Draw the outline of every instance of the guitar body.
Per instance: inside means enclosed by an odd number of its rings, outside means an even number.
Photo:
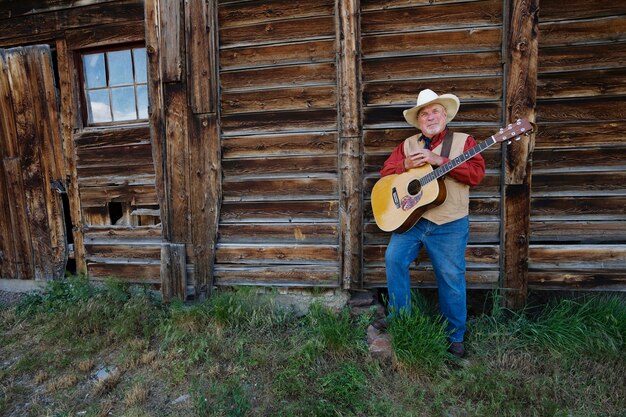
[[[372,189],[371,204],[376,223],[381,230],[389,232],[393,231],[401,233],[411,229],[426,211],[442,204],[445,200],[447,195],[443,178],[439,178],[435,181],[430,182],[412,193],[408,191],[414,186],[416,181],[433,171],[432,166],[427,164],[420,167],[412,169],[404,173],[385,176],[379,179]]]

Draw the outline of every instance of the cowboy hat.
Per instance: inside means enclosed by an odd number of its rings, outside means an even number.
[[[424,107],[435,103],[440,104],[446,109],[447,118],[445,123],[449,123],[455,116],[458,111],[460,104],[458,97],[452,94],[448,94],[438,95],[433,91],[429,89],[423,89],[418,96],[416,106],[410,109],[404,110],[403,114],[407,122],[415,127],[419,128],[417,119],[419,111]]]

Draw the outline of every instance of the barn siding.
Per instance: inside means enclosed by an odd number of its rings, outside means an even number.
[[[626,6],[619,2],[571,0],[565,10],[556,0],[526,2],[527,12],[504,0],[322,0],[198,1],[49,0],[0,6],[0,45],[7,47],[42,41],[55,47],[60,85],[64,167],[74,227],[76,268],[97,280],[113,275],[131,282],[164,283],[167,296],[209,295],[212,285],[249,285],[385,287],[384,252],[388,238],[373,222],[369,196],[383,161],[396,144],[416,131],[405,124],[401,111],[412,106],[421,88],[458,94],[463,106],[451,126],[483,141],[516,115],[535,116],[539,129],[535,141],[515,144],[504,154],[498,146],[486,151],[487,177],[472,193],[470,204],[470,243],[467,250],[469,287],[486,289],[514,283],[523,298],[527,278],[530,288],[624,288],[626,249],[625,135]],[[82,49],[145,40],[149,54],[150,123],[111,129],[84,129],[78,104],[76,53]],[[435,286],[429,259],[421,256],[410,271],[415,286]],[[538,40],[537,62],[511,59],[526,57],[528,28]],[[507,71],[529,65],[529,81]],[[111,224],[111,204],[122,211],[118,224]],[[3,242],[0,250],[14,257],[16,248]],[[4,174],[0,189],[7,196],[10,179]],[[538,24],[531,22],[535,5],[539,4]],[[0,215],[11,217],[10,208],[4,203]],[[12,160],[4,160],[4,171],[11,170]],[[3,262],[2,273],[15,272]],[[6,129],[15,129],[4,114]]]
[[[626,6],[623,2],[597,1],[592,4],[579,0],[569,1],[566,9],[555,0],[541,0],[537,102],[536,110],[539,129],[534,152],[530,219],[531,235],[529,253],[529,285],[533,288],[623,288],[626,281],[626,187],[622,179],[626,173],[626,134],[623,128],[626,118],[626,80],[624,52],[626,45]]]

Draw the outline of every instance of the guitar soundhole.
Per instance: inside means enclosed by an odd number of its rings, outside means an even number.
[[[410,195],[415,196],[421,191],[421,185],[419,181],[420,180],[413,180],[408,183],[408,185],[407,190]]]

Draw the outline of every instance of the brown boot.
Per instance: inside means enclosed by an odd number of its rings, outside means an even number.
[[[463,358],[465,355],[464,343],[462,342],[451,342],[449,348],[448,347],[448,352],[459,358]]]

